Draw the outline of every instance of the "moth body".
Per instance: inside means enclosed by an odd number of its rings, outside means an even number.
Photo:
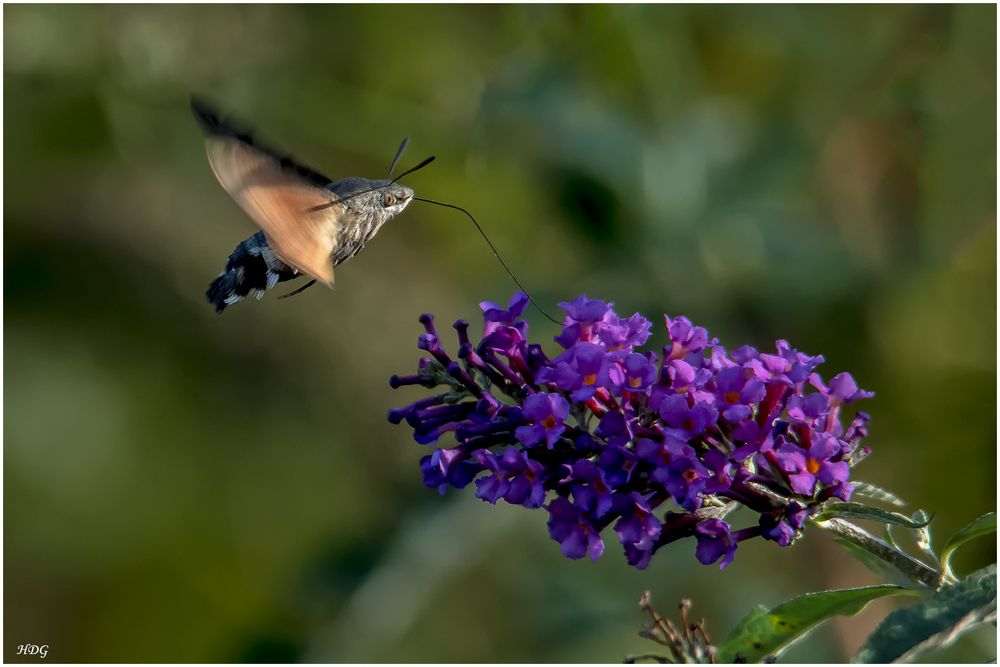
[[[207,153],[214,173],[225,190],[261,230],[239,244],[229,257],[225,269],[209,286],[205,296],[218,312],[250,295],[259,297],[278,284],[305,275],[332,288],[334,267],[356,255],[386,222],[406,208],[414,194],[411,189],[386,179],[376,180],[354,177],[333,181],[289,157],[262,145],[249,134],[222,120],[202,103],[192,99],[193,112],[205,132]]]

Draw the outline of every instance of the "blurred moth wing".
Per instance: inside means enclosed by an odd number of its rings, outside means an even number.
[[[218,181],[245,213],[260,227],[278,258],[293,268],[331,287],[334,280],[332,258],[344,220],[345,205],[336,201],[336,195],[322,185],[330,181],[316,172],[253,142],[252,138],[225,125],[206,109],[193,100],[192,106],[207,135],[206,145],[209,162]]]

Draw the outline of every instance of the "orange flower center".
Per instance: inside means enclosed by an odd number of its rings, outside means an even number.
[[[546,430],[550,430],[556,427],[556,419],[551,415],[547,417],[541,422],[543,426]]]
[[[727,403],[736,403],[739,399],[739,392],[734,391],[728,392],[724,394],[724,398]]]
[[[814,459],[810,457],[807,457],[806,465],[806,469],[810,474],[814,475],[818,473],[821,467],[821,462]]]
[[[588,374],[583,377],[584,384],[589,386],[595,384],[597,380],[597,374]]]
[[[628,383],[631,388],[639,388],[642,384],[642,377],[632,377],[628,379]]]

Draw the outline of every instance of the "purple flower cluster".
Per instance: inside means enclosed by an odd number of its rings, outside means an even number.
[[[860,443],[867,434],[868,415],[858,411],[846,429],[842,426],[842,407],[874,394],[860,389],[850,374],[840,373],[827,382],[816,372],[824,357],[805,355],[779,339],[774,352],[766,354],[748,346],[729,351],[685,317],[665,318],[668,340],[661,353],[641,349],[651,336],[652,322],[637,314],[621,319],[609,303],[584,297],[560,305],[566,314],[562,331],[555,339],[564,351],[553,358],[527,339],[528,324],[520,317],[529,301],[518,292],[506,307],[482,302],[484,329],[478,344],[471,343],[467,321],[457,321],[457,359],[445,352],[431,315],[420,316],[424,329],[417,346],[426,353],[415,375],[391,377],[390,386],[417,385],[442,391],[389,413],[390,423],[408,422],[418,443],[429,446],[450,432],[456,442],[421,459],[424,483],[442,493],[449,487],[462,488],[475,481],[479,499],[547,509],[549,531],[567,557],[599,559],[604,550],[603,531],[611,525],[630,565],[644,569],[657,549],[682,537],[695,537],[698,561],[729,565],[740,541],[758,536],[787,547],[796,537],[805,520],[831,497],[847,501],[851,497],[850,468],[869,453]],[[723,518],[739,505],[758,513],[759,523],[735,531]]]

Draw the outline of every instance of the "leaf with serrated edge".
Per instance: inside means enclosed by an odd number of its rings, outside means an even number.
[[[776,655],[822,622],[835,615],[853,616],[874,600],[885,596],[905,594],[913,595],[914,591],[898,586],[885,584],[858,588],[827,591],[807,594],[777,605],[769,611],[759,605],[743,618],[724,641],[718,646],[717,659],[719,663],[729,663],[737,661],[757,662],[768,656]]]
[[[869,637],[852,661],[856,663],[884,663],[913,658],[925,650],[948,645],[959,636],[996,616],[996,564],[975,572],[955,585],[944,588],[921,601],[890,613]]]
[[[950,560],[956,549],[971,539],[993,533],[997,530],[995,512],[990,512],[979,517],[953,535],[947,542],[942,550],[941,559],[941,570],[949,575],[954,575],[950,565]]]

